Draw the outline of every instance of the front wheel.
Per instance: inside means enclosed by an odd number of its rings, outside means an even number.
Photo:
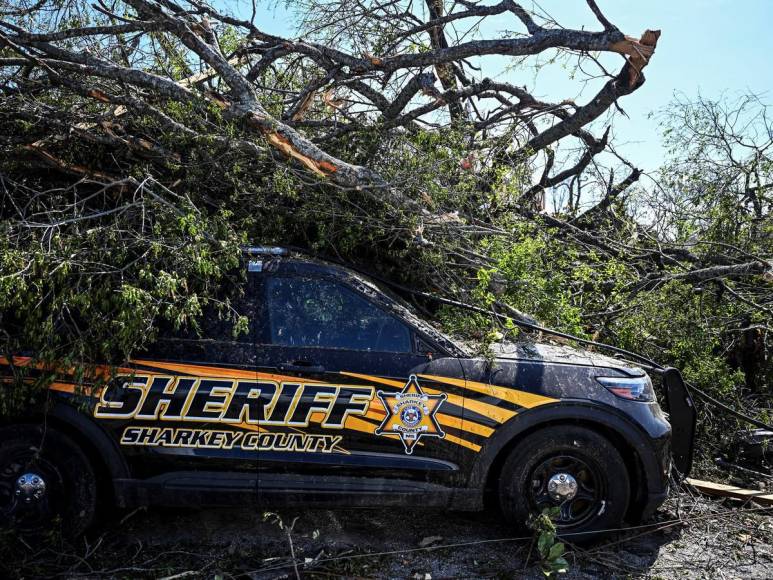
[[[59,528],[66,536],[76,536],[83,532],[94,519],[97,491],[94,473],[89,461],[79,447],[67,436],[53,429],[34,425],[15,425],[0,428],[0,526],[12,529],[23,534],[37,534]]]
[[[554,519],[558,533],[570,541],[597,539],[610,531],[620,527],[629,504],[630,490],[628,473],[620,453],[605,437],[587,428],[563,425],[557,425],[543,429],[524,438],[507,458],[503,467],[499,483],[499,501],[505,516],[514,523],[523,524],[532,516],[549,509],[558,514]]]

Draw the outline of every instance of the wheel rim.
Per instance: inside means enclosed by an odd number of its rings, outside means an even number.
[[[4,457],[0,469],[0,516],[14,528],[24,531],[29,531],[41,528],[50,522],[58,512],[63,481],[60,472],[53,464],[42,457],[36,450],[27,448],[13,451]]]
[[[602,513],[605,503],[606,490],[604,486],[604,480],[600,473],[587,461],[574,455],[562,454],[548,457],[541,461],[532,471],[529,478],[530,488],[528,495],[532,508],[537,514],[548,508],[559,508],[559,514],[555,522],[557,527],[564,530],[579,527]]]

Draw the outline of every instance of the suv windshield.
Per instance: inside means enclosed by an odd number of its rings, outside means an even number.
[[[357,287],[366,294],[373,297],[377,300],[388,303],[387,307],[431,338],[450,353],[459,356],[469,356],[469,354],[459,341],[453,339],[444,333],[416,312],[415,307],[384,285],[370,278],[348,269],[344,271],[355,280]]]

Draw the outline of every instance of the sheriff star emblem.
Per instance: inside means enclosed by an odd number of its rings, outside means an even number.
[[[379,390],[377,394],[388,414],[375,432],[377,435],[398,436],[401,440],[407,454],[412,454],[413,448],[422,436],[430,436],[444,438],[445,434],[440,427],[435,416],[439,407],[447,398],[447,394],[428,395],[423,392],[416,377],[412,375],[402,390],[397,393],[386,393]]]

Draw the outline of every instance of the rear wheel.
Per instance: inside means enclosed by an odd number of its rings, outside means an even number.
[[[630,489],[628,473],[620,453],[605,437],[587,428],[560,425],[547,428],[526,437],[509,455],[503,467],[499,484],[500,504],[506,517],[515,523],[524,524],[530,516],[540,514],[546,509],[556,508],[557,516],[554,520],[558,533],[571,541],[597,539],[605,534],[600,531],[620,528],[629,503]]]
[[[53,429],[35,425],[17,425],[0,428],[0,525],[25,534],[34,534],[61,527],[61,532],[68,536],[76,536],[83,532],[93,520],[97,496],[95,477],[89,461],[79,447],[67,436]]]

